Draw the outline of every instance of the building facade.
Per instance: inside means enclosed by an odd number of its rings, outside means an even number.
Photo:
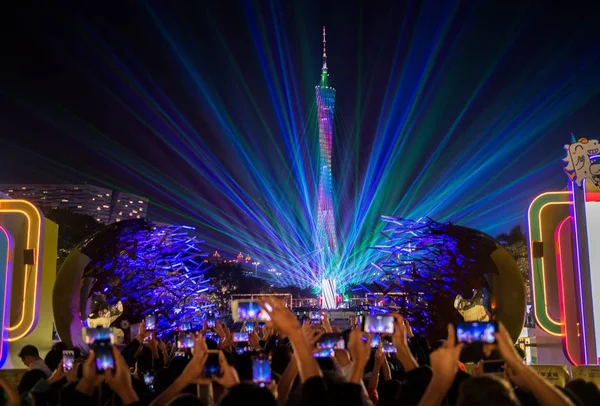
[[[99,222],[106,224],[127,219],[143,218],[147,215],[148,205],[148,199],[146,198],[123,192],[86,184],[0,184],[0,195],[4,194],[10,198],[27,200],[41,208],[62,209],[93,217]]]

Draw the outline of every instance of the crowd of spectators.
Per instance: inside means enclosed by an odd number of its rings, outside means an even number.
[[[205,327],[194,335],[193,348],[183,356],[176,356],[176,343],[151,337],[142,323],[137,337],[121,350],[112,346],[115,368],[98,372],[93,349],[86,354],[76,352],[75,368],[66,371],[61,360],[63,351],[68,349],[61,343],[56,344],[43,361],[35,347],[25,345],[19,355],[28,370],[23,376],[16,391],[0,380],[3,393],[2,402],[11,406],[23,404],[48,405],[221,405],[310,406],[409,405],[432,406],[437,405],[478,406],[523,405],[559,406],[578,405],[600,405],[600,392],[595,384],[578,380],[570,382],[565,388],[554,386],[542,378],[525,363],[502,324],[496,334],[496,343],[483,348],[483,356],[496,356],[504,361],[504,375],[482,373],[478,368],[470,376],[459,359],[464,345],[456,343],[454,327],[449,324],[447,339],[430,346],[425,338],[413,333],[409,323],[400,314],[394,314],[394,333],[389,336],[396,353],[384,353],[381,344],[375,348],[370,345],[373,337],[354,325],[346,331],[340,331],[330,325],[326,313],[320,324],[302,323],[281,301],[266,299],[259,302],[272,319],[267,325],[249,335],[247,352],[237,352],[232,331],[225,324],[217,323],[214,329],[220,340],[205,339]],[[344,349],[336,349],[333,356],[328,358],[315,358],[316,344],[323,333],[341,333],[346,344]],[[252,358],[260,354],[270,360],[273,381],[260,385],[253,379]],[[209,355],[218,349],[219,372],[207,378],[205,365]]]

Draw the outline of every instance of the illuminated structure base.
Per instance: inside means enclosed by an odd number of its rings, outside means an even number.
[[[322,282],[322,308],[327,309],[336,309],[337,307],[336,281],[332,279],[324,279]]]

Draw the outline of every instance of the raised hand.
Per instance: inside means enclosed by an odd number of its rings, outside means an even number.
[[[111,389],[119,396],[125,405],[134,403],[140,401],[132,385],[132,379],[129,367],[117,348],[118,347],[112,346],[113,357],[115,361],[115,369],[109,369],[105,370],[106,381]]]
[[[406,325],[406,330],[408,338],[410,338],[414,337],[414,334],[411,326],[408,319],[405,318],[404,321],[405,327]]]
[[[364,369],[370,357],[371,348],[370,345],[373,337],[356,329],[350,332],[349,341],[349,351],[353,360],[352,370],[349,382],[360,383]]]
[[[377,349],[375,353],[375,363],[383,365],[384,362],[387,362],[387,358],[385,353],[383,353],[383,341],[380,341],[379,347]]]
[[[410,354],[410,349],[408,344],[407,335],[408,335],[404,317],[399,314],[391,314],[394,318],[395,327],[394,332],[392,336],[392,340],[397,352],[398,357],[403,354]]]
[[[202,375],[204,370],[204,366],[208,357],[208,350],[203,335],[199,334],[194,336],[194,341],[193,356],[180,376],[180,379],[187,384],[200,383],[202,382]]]
[[[430,354],[430,359],[431,367],[433,371],[433,376],[437,383],[441,386],[447,389],[451,386],[458,369],[458,364],[463,345],[461,344],[457,346],[456,343],[455,330],[453,325],[449,324],[448,327],[448,337],[442,346],[437,350]]]
[[[80,363],[81,362],[75,362],[71,370],[67,371],[65,371],[65,376],[68,383],[76,382],[78,379],[78,371]]]
[[[214,376],[211,379],[226,388],[230,388],[240,383],[240,381],[237,372],[227,361],[222,351],[219,354],[219,361],[222,373],[222,377]]]
[[[136,339],[141,343],[143,343],[144,339],[148,336],[148,332],[146,328],[146,324],[144,319],[140,324],[138,335],[137,334]]]
[[[248,342],[252,349],[259,351],[260,351],[261,347],[260,344],[260,340],[258,335],[256,331],[253,331],[253,332],[249,334],[249,340]]]
[[[514,368],[516,368],[523,365],[523,361],[515,349],[514,344],[508,332],[502,323],[498,321],[498,329],[499,331],[495,334],[496,338],[496,346],[505,362]]]
[[[322,312],[322,324],[325,330],[325,332],[329,332],[327,333],[333,332],[332,327],[330,323],[329,314],[326,312]]]
[[[61,361],[58,366],[57,368],[47,380],[49,384],[52,384],[61,381],[66,375],[65,370],[64,372],[63,362]]]
[[[7,384],[4,380],[0,378],[0,389],[2,390],[4,398],[6,399],[6,406],[17,406],[21,405],[21,399],[18,393],[14,389],[11,385]]]
[[[77,390],[82,393],[89,396],[93,395],[95,388],[99,386],[102,382],[104,380],[104,376],[97,374],[96,365],[96,357],[94,351],[90,351],[88,358],[84,362],[82,366],[82,379],[78,383],[76,389]]]
[[[286,307],[284,302],[280,300],[270,298],[268,299],[259,299],[259,303],[264,310],[268,313],[271,319],[270,323],[279,331],[288,336],[298,332],[301,327],[295,315]]]

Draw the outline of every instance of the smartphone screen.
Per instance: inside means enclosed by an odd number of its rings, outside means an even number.
[[[270,383],[272,379],[271,374],[271,369],[270,360],[266,357],[253,357],[252,360],[253,382],[260,384],[266,384]]]
[[[144,382],[152,391],[153,387],[154,377],[152,373],[148,371],[145,371],[143,375]]]
[[[245,327],[245,332],[252,333],[254,332],[255,327],[255,323],[253,322],[246,322]]]
[[[188,332],[192,330],[191,323],[187,322],[189,323],[184,323],[180,326],[179,331],[184,332]]]
[[[384,314],[382,315],[370,315],[365,317],[364,324],[364,331],[368,333],[393,334],[394,330],[394,320],[393,316]]]
[[[379,334],[375,334],[372,339],[371,344],[371,348],[378,348],[380,343],[380,336]]]
[[[258,328],[260,329],[264,329],[265,325],[265,322],[258,322]]]
[[[146,336],[143,340],[143,343],[146,343],[151,340],[154,339],[154,333],[153,331],[149,331]]]
[[[204,368],[204,374],[207,379],[213,376],[219,376],[221,372],[219,358],[219,350],[208,350],[208,356]]]
[[[396,353],[396,349],[393,343],[392,342],[384,341],[382,344],[382,352],[385,353]]]
[[[94,343],[94,349],[96,357],[96,368],[99,373],[103,373],[104,370],[109,369],[115,369],[115,364],[112,351],[112,346],[110,342],[111,341],[97,340]]]
[[[268,321],[271,319],[266,312],[262,310],[257,301],[251,300],[233,300],[232,303],[232,315],[235,321],[257,320],[260,321]]]
[[[214,317],[210,317],[210,315],[206,320],[206,324],[207,328],[215,328],[216,326],[216,319]]]
[[[186,352],[182,351],[176,351],[174,355],[176,357],[185,357],[187,356]]]
[[[317,348],[322,349],[337,349],[341,350],[345,349],[345,343],[344,339],[340,333],[327,333],[323,334],[316,344]]]
[[[484,343],[491,344],[496,342],[495,334],[497,330],[497,324],[494,322],[465,322],[456,324],[456,338],[459,343]]]
[[[148,331],[152,331],[156,329],[156,319],[154,315],[147,315],[145,318],[145,322],[146,330]]]
[[[74,351],[70,350],[64,350],[62,353],[62,360],[63,370],[66,371],[70,371],[73,369],[74,365]]]
[[[140,323],[135,323],[137,324],[132,324],[130,327],[130,336],[132,340],[139,335]]]
[[[178,344],[178,348],[183,349],[193,348],[194,346],[194,340],[190,332],[184,332],[186,333],[181,333],[178,335],[178,339],[177,344]]]
[[[92,344],[96,341],[108,341],[112,343],[114,338],[113,332],[112,328],[84,328],[82,332],[83,337],[86,344]]]
[[[218,334],[214,332],[205,332],[204,334],[204,338],[206,339],[210,339],[214,341],[218,344],[220,343],[220,338]]]
[[[334,349],[326,349],[313,353],[313,357],[316,358],[329,358],[334,357],[335,353]]]
[[[309,314],[309,318],[312,320],[320,320],[323,318],[321,312],[317,311],[310,311]]]
[[[233,334],[233,341],[237,343],[242,342],[248,342],[249,340],[249,336],[248,332],[236,332],[234,333]]]
[[[250,351],[250,347],[246,345],[238,345],[240,346],[236,346],[236,353],[239,355],[244,354],[242,353],[248,352]]]

